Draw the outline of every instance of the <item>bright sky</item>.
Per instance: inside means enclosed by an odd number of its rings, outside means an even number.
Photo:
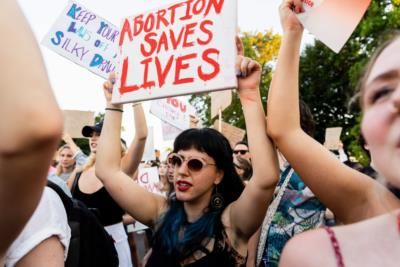
[[[44,57],[48,72],[58,103],[62,109],[83,110],[88,110],[98,112],[103,112],[105,104],[102,91],[102,86],[103,80],[89,71],[58,55],[44,46],[40,46]],[[278,12],[279,0],[269,0],[265,1],[257,0],[238,0],[238,25],[242,31],[262,31],[266,29],[272,29],[276,32],[281,32],[279,21]],[[112,1],[100,0],[96,1],[84,0],[77,1],[95,13],[118,26],[122,18],[177,1],[175,0],[116,0]],[[28,0],[18,0],[33,30],[38,42],[40,42],[67,4],[68,0],[40,0],[36,1]],[[162,141],[160,121],[146,111],[149,109],[149,103],[144,104],[148,125],[154,127],[154,137],[155,147],[162,150],[167,146],[171,145]],[[124,121],[124,126],[125,130],[122,134],[125,139],[129,142],[132,138],[134,134],[132,114],[130,106],[125,108]]]

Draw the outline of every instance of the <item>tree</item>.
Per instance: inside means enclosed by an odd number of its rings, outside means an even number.
[[[276,59],[281,41],[281,36],[271,31],[266,31],[262,33],[261,32],[255,33],[244,32],[241,37],[245,50],[245,55],[259,62],[262,67],[262,78],[260,86],[261,94],[263,103],[265,107],[267,96],[267,92],[271,79],[271,72],[272,68],[271,63]],[[240,128],[245,129],[245,125],[244,118],[239,98],[237,93],[233,92],[231,105],[222,112],[223,121],[230,123],[230,124]],[[190,100],[190,102],[196,109],[205,126],[211,126],[217,117],[211,119],[211,101],[208,94],[201,94],[199,95],[193,95]]]
[[[366,157],[358,143],[358,136],[360,132],[359,121],[360,123],[360,108],[350,109],[348,104],[356,92],[357,84],[363,68],[380,41],[380,36],[386,30],[399,28],[400,22],[399,0],[374,0],[371,4],[363,19],[360,23],[351,37],[339,54],[335,54],[319,41],[316,41],[313,45],[307,46],[301,56],[300,71],[300,85],[302,98],[310,105],[317,124],[316,139],[322,143],[324,136],[325,128],[329,127],[340,126],[344,127],[342,139],[346,147],[350,153],[358,158],[362,163],[366,163]]]

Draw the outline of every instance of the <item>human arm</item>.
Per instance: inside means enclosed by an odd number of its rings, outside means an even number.
[[[30,29],[16,1],[10,0],[0,1],[0,33],[2,37],[2,48],[0,52],[0,59],[2,63],[0,93],[0,111],[3,115],[0,130],[0,209],[3,214],[0,218],[0,259],[12,241],[16,237],[35,209],[41,196],[51,161],[62,133],[62,116],[52,92],[38,46]]]
[[[135,127],[135,136],[126,154],[122,159],[121,165],[123,170],[128,176],[132,177],[139,165],[143,155],[146,141],[148,133],[146,120],[142,105],[139,103],[137,104],[133,104],[134,119]]]
[[[95,169],[96,175],[102,182],[109,193],[118,204],[129,214],[137,220],[147,225],[153,225],[158,218],[165,207],[166,200],[163,198],[147,191],[132,180],[130,176],[123,172],[120,165],[121,161],[121,151],[120,136],[122,117],[122,112],[111,110],[106,110],[103,127],[96,154],[96,160]],[[104,92],[107,103],[107,108],[118,109],[124,108],[119,104],[112,104],[111,99],[112,85],[109,81],[104,84]]]
[[[238,91],[244,114],[248,139],[249,149],[254,156],[252,160],[253,175],[238,200],[233,203],[230,208],[230,221],[239,238],[247,241],[259,227],[264,217],[268,206],[271,200],[279,175],[278,163],[274,146],[266,134],[265,114],[262,105],[259,87],[261,72],[261,67],[257,62],[239,55],[237,61],[237,68],[241,70],[242,76],[238,78]],[[241,43],[238,39],[238,51],[241,51]],[[246,209],[246,213],[242,212]]]
[[[391,209],[395,207],[397,202],[393,196],[382,187],[364,175],[343,165],[335,156],[303,131],[300,124],[299,99],[299,52],[303,28],[292,10],[290,5],[296,5],[296,10],[300,10],[301,0],[285,0],[280,7],[281,22],[284,33],[275,72],[272,80],[268,98],[268,133],[295,171],[313,192],[328,208],[332,210],[337,218],[344,223],[354,222],[386,212],[387,208]],[[384,205],[379,204],[382,196],[385,201]]]

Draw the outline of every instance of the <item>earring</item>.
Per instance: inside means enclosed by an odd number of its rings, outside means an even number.
[[[211,206],[213,210],[219,210],[223,207],[224,203],[224,200],[222,195],[218,193],[218,185],[215,186],[215,191],[213,195],[211,197]]]

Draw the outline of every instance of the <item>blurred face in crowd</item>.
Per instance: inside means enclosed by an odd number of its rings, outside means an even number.
[[[59,153],[59,161],[63,169],[67,169],[73,167],[75,163],[75,161],[73,158],[73,154],[72,150],[68,147],[63,147]]]
[[[393,185],[400,189],[400,91],[400,38],[397,38],[382,51],[371,68],[362,88],[362,104],[364,113],[362,124],[362,132],[371,154],[374,159],[374,164],[378,171]]]
[[[167,177],[169,182],[172,183],[174,182],[174,166],[169,163],[168,162],[167,169]]]
[[[250,161],[251,156],[250,155],[248,147],[244,144],[237,144],[234,149],[233,151],[234,157],[241,157],[246,159]]]
[[[89,143],[90,149],[92,153],[96,153],[96,151],[100,134],[94,131],[89,139]]]
[[[162,176],[167,176],[168,168],[168,164],[166,162],[162,162],[159,167],[158,169],[159,171],[159,175]]]

